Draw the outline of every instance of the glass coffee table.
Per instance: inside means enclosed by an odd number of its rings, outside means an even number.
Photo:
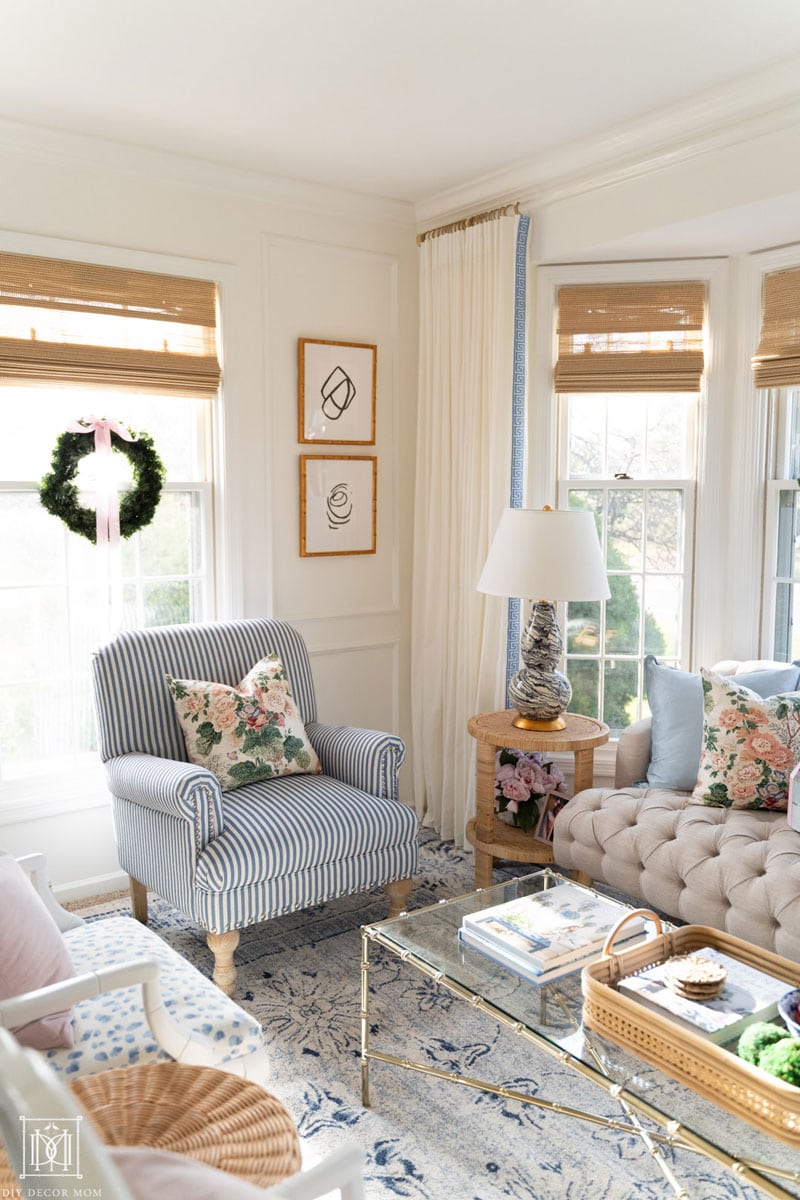
[[[361,993],[361,1042],[362,1104],[369,1106],[369,1063],[382,1062],[494,1094],[641,1138],[676,1196],[689,1197],[662,1147],[704,1155],[769,1196],[800,1198],[800,1153],[722,1110],[599,1035],[583,1029],[580,970],[539,988],[459,942],[457,936],[462,916],[564,882],[564,876],[547,869],[362,928]],[[380,946],[520,1037],[525,1042],[597,1086],[620,1106],[619,1118],[569,1106],[458,1073],[447,1071],[374,1048],[370,1043],[370,1021],[377,1017],[369,1012],[369,955],[372,945]]]

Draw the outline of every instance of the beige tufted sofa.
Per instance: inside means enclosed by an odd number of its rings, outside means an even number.
[[[646,719],[623,731],[618,746],[614,788],[592,788],[580,792],[561,810],[554,827],[554,856],[559,867],[611,886],[686,922],[709,925],[763,946],[793,960],[800,961],[800,834],[789,827],[785,813],[726,809],[692,803],[688,793],[632,785],[646,777],[650,755],[650,720]]]

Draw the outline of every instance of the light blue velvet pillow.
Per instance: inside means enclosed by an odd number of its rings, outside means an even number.
[[[651,759],[647,774],[648,786],[691,792],[696,783],[702,747],[703,719],[703,693],[701,675],[661,665],[653,655],[645,657],[645,689],[652,716],[651,739]],[[781,693],[796,691],[800,686],[800,669],[795,663],[788,663],[783,667],[761,670],[725,677],[765,698]]]

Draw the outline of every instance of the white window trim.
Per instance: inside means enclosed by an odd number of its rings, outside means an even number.
[[[694,530],[695,512],[694,500],[696,487],[694,479],[664,478],[633,478],[629,480],[574,477],[570,478],[565,476],[557,484],[558,507],[568,507],[568,493],[575,490],[600,491],[619,490],[642,491],[666,489],[680,492],[683,499],[685,529]],[[680,627],[680,637],[677,657],[682,663],[687,661],[691,651],[693,560],[692,537],[685,537],[680,570],[685,585]],[[597,656],[569,655],[572,661],[600,661],[612,658],[642,663],[646,653],[644,646],[645,627],[643,619],[639,631],[640,653],[609,654],[602,652]],[[565,630],[566,605],[559,605],[559,618]],[[601,647],[604,642],[605,622],[604,617],[601,632]],[[642,570],[642,576],[659,574]],[[610,571],[611,575],[627,573],[623,571]],[[642,694],[644,700],[644,688],[642,680]]]
[[[227,263],[13,232],[0,229],[0,252],[59,258],[215,281],[218,288],[218,336],[223,352],[223,380],[212,421],[212,506],[208,545],[214,566],[211,579],[210,606],[215,617],[232,619],[244,615],[244,548],[241,532],[244,522],[236,516],[238,510],[244,511],[243,483],[235,483],[236,473],[229,471],[227,449],[231,442],[232,419],[230,397],[237,393],[236,355],[228,363],[224,354],[226,321],[229,317],[228,297],[236,294],[237,269]],[[0,826],[14,824],[32,817],[43,818],[111,804],[102,766],[99,762],[70,773],[66,780],[59,776],[43,776],[37,781],[12,781],[8,788],[0,782]],[[13,784],[14,797],[6,794]]]
[[[660,261],[546,265],[537,269],[532,381],[528,451],[530,467],[528,503],[536,507],[555,503],[557,478],[558,406],[553,386],[553,370],[557,355],[556,317],[557,289],[568,284],[634,282],[692,279],[707,282],[709,325],[706,335],[706,365],[698,419],[697,485],[695,498],[694,583],[687,669],[699,661],[711,662],[736,655],[737,647],[720,627],[718,613],[731,605],[725,591],[726,552],[729,539],[726,506],[719,497],[727,497],[730,484],[730,391],[725,369],[725,344],[728,331],[728,260],[707,258]],[[760,566],[760,527],[757,558]]]
[[[18,824],[28,820],[58,816],[101,808],[110,808],[111,798],[106,780],[104,767],[98,755],[93,761],[71,771],[64,776],[57,773],[41,775],[34,778],[15,780],[3,786],[9,788],[13,787],[14,796],[0,798],[0,827]]]
[[[62,774],[55,770],[31,777],[0,779],[0,826],[34,816],[47,816],[99,807],[107,807],[110,801],[103,768],[98,755],[94,755],[90,761],[81,762]],[[173,482],[164,484],[164,492],[192,492],[210,497],[212,485],[206,481]],[[202,553],[206,562],[213,562],[213,511],[209,504],[208,520],[204,522]],[[0,481],[0,492],[10,491],[36,493],[37,487],[29,481],[18,482]],[[208,580],[207,612],[200,619],[210,619],[214,601],[214,580],[212,574]],[[188,572],[179,577],[191,583],[200,577]],[[170,576],[158,576],[159,580],[168,581]],[[87,661],[86,667],[87,675],[90,668]],[[141,576],[145,583],[149,577]]]
[[[784,388],[767,389],[769,425],[764,491],[764,539],[762,604],[761,613],[761,657],[775,659],[776,607],[778,583],[798,584],[796,578],[777,575],[778,541],[781,494],[800,491],[798,479],[790,475],[791,457],[789,439],[791,410],[790,395],[798,391],[798,385],[788,385]]]
[[[776,565],[778,541],[778,521],[780,497],[781,492],[800,490],[797,480],[783,478],[768,480],[766,484],[763,590],[762,634],[761,653],[764,658],[773,660],[775,656],[775,610],[779,577],[776,576]],[[780,577],[781,583],[785,577]]]
[[[750,614],[747,640],[728,657],[760,657],[773,659],[774,590],[767,585],[767,576],[772,573],[776,531],[770,528],[770,455],[773,431],[771,390],[755,388],[751,362],[760,339],[764,275],[771,272],[800,266],[800,244],[759,252],[742,258],[739,272],[740,317],[737,339],[742,349],[737,358],[737,378],[740,387],[739,424],[734,443],[736,454],[729,466],[738,486],[731,490],[731,523],[739,532],[737,547],[737,572],[742,588],[738,608],[746,604]],[[751,656],[750,645],[758,647],[758,652]]]
[[[558,507],[568,507],[568,493],[573,490],[651,490],[663,488],[682,492],[685,528],[691,530],[695,528],[696,479],[637,477],[627,479],[567,476],[569,427],[568,405],[560,402],[556,395],[558,426],[558,449],[556,493]],[[681,616],[680,637],[677,658],[684,663],[689,660],[691,650],[693,566],[694,547],[692,538],[684,538],[680,572],[686,585]],[[687,454],[694,458],[697,453],[698,424],[699,420],[698,406],[693,405],[687,424]],[[567,605],[560,605],[559,618],[564,629]],[[639,639],[643,643],[645,630],[642,622]],[[639,662],[643,660],[644,654],[635,656]],[[617,657],[600,654],[600,658]],[[621,658],[634,658],[631,654]]]
[[[0,230],[0,252],[15,253],[96,263],[100,265],[178,275],[216,282],[218,290],[218,335],[222,352],[223,376],[219,397],[215,402],[211,428],[213,487],[212,520],[212,545],[215,568],[212,580],[212,605],[217,618],[233,619],[244,615],[243,581],[244,549],[240,531],[243,523],[237,516],[237,506],[246,511],[237,489],[242,487],[228,467],[226,448],[230,443],[232,422],[230,397],[237,393],[236,355],[229,362],[225,353],[225,334],[237,271],[231,264],[213,260],[186,258],[179,256]]]

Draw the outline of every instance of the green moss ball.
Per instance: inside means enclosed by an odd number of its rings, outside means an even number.
[[[797,1087],[800,1086],[800,1038],[791,1038],[787,1037],[765,1048],[762,1053],[758,1064],[760,1068]]]
[[[760,1065],[760,1058],[766,1048],[788,1037],[786,1030],[770,1023],[764,1022],[754,1022],[745,1029],[741,1035],[737,1047],[738,1056],[755,1065]]]

